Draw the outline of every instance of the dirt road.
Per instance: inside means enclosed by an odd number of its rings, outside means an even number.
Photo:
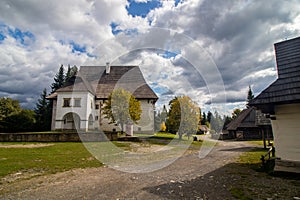
[[[241,180],[244,174],[251,173],[257,173],[246,168],[238,173],[232,172],[236,166],[235,161],[242,152],[252,149],[251,144],[244,142],[220,142],[205,158],[201,159],[198,156],[198,152],[191,152],[186,154],[167,167],[150,173],[133,174],[119,171],[106,167],[87,169],[79,169],[61,173],[33,178],[29,180],[24,180],[7,185],[1,185],[3,194],[0,199],[145,199],[233,199],[232,193],[236,187],[232,187]],[[295,188],[291,188],[290,195],[296,198],[299,187],[296,185]],[[271,199],[273,194],[268,194]],[[259,190],[256,195],[260,195]],[[278,193],[276,197],[281,197]],[[296,184],[291,182],[292,186]]]

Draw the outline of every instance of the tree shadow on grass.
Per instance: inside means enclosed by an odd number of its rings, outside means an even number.
[[[189,180],[171,180],[167,183],[151,187],[147,187],[142,189],[148,192],[156,195],[160,199],[231,199],[235,198],[240,199],[265,199],[269,198],[284,199],[292,199],[296,196],[300,197],[300,184],[295,184],[295,179],[288,176],[282,175],[284,177],[272,176],[265,173],[256,171],[250,168],[248,164],[232,163],[224,166],[202,176],[195,174],[195,177]]]

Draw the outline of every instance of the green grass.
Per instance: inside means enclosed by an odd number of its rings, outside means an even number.
[[[249,143],[261,146],[263,147],[263,141],[261,140],[251,140],[253,141],[248,141],[248,143]],[[266,145],[268,145],[268,141],[266,141]],[[271,140],[269,141],[273,143],[273,140]]]
[[[48,143],[52,145],[50,146],[34,148],[0,148],[0,177],[4,176],[21,171],[31,170],[44,173],[54,173],[68,170],[76,168],[97,167],[103,165],[91,155],[86,149],[82,143],[67,143]],[[25,144],[35,144],[33,143],[1,143],[2,145]]]
[[[161,138],[168,139],[172,139],[177,138],[178,140],[178,135],[173,134],[169,133],[165,133],[159,132],[155,134],[154,135],[153,137]]]
[[[261,159],[260,161],[261,156],[266,154],[269,151],[266,149],[260,148],[256,148],[252,150],[253,151],[243,153],[240,157],[239,160],[239,161],[241,164],[245,164],[249,166],[251,168],[257,170],[259,170],[261,166]]]
[[[86,148],[82,143],[65,142],[59,143],[46,143],[6,142],[0,144],[0,178],[13,173],[30,171],[31,172],[37,172],[42,175],[43,174],[55,173],[69,170],[77,168],[98,167],[102,165]],[[188,141],[186,136],[180,141],[176,135],[167,133],[158,133],[147,138],[146,144],[151,144],[168,145],[173,140],[173,144],[178,148],[199,149],[203,142],[196,141],[192,141],[192,138]],[[122,149],[114,148],[112,150],[110,142],[92,143],[88,145],[92,150],[94,145],[99,152],[99,144],[102,155],[106,150],[108,154],[116,153],[117,154],[123,151],[131,151],[131,142],[122,142],[114,141],[112,144]],[[28,145],[32,144],[50,144],[50,146],[43,146],[32,148],[3,148],[1,145]]]

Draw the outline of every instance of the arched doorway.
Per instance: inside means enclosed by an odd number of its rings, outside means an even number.
[[[71,130],[75,130],[75,129],[79,130],[80,128],[80,118],[78,114],[74,113],[71,113],[71,112],[64,115],[63,120],[63,129]]]

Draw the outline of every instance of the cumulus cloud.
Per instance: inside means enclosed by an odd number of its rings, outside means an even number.
[[[270,1],[272,2],[256,1],[187,1],[177,6],[162,7],[157,11],[153,11],[149,17],[153,20],[153,24],[162,27],[169,27],[175,30],[181,31],[199,42],[206,51],[212,56],[222,75],[226,88],[236,92],[241,91],[249,85],[259,82],[268,83],[276,78],[275,73],[268,73],[265,77],[251,75],[268,70],[273,69],[275,65],[273,49],[273,43],[280,41],[286,38],[291,38],[299,35],[299,11],[300,7],[297,1]],[[228,87],[235,84],[235,87]],[[243,77],[251,77],[246,79]],[[260,91],[255,90],[256,93]]]
[[[145,77],[149,83],[161,96],[161,104],[167,103],[173,95],[187,94],[197,101],[204,107],[213,102],[223,104],[227,102],[230,107],[244,105],[247,88],[251,85],[255,95],[276,79],[276,73],[273,44],[282,40],[299,36],[300,30],[300,6],[296,0],[288,1],[227,1],[219,0],[161,1],[158,7],[152,9],[143,16],[131,15],[127,8],[132,3],[125,0],[119,1],[70,0],[64,1],[55,0],[47,2],[30,0],[26,1],[19,1],[3,0],[0,4],[0,96],[7,96],[18,98],[24,105],[32,108],[43,88],[49,86],[60,65],[104,65],[106,61],[119,64],[135,64],[140,65]],[[147,0],[135,0],[134,3],[147,3]],[[25,35],[18,37],[18,31]]]

